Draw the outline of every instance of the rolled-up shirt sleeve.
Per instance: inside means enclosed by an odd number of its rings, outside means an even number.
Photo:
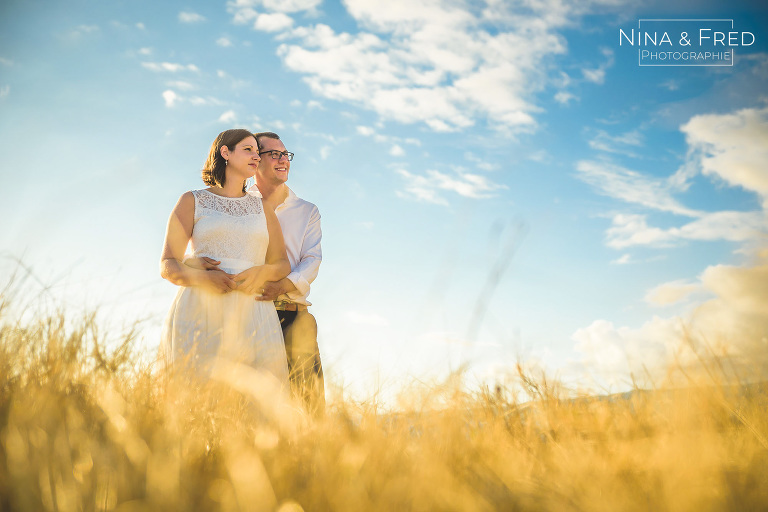
[[[322,259],[321,239],[322,235],[319,210],[313,205],[309,220],[304,235],[300,253],[300,259],[287,278],[296,286],[297,290],[288,294],[290,298],[302,297],[306,297],[309,292],[311,284],[317,276]]]

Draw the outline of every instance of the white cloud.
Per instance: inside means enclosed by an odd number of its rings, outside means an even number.
[[[284,31],[293,25],[293,19],[284,13],[278,12],[279,13],[265,14],[259,14],[255,20],[254,27],[257,30],[268,32],[279,32]]]
[[[576,164],[579,172],[579,178],[596,188],[602,194],[631,203],[640,205],[657,210],[688,216],[700,216],[702,212],[686,208],[671,196],[672,188],[666,180],[654,178],[645,175],[605,161],[581,161]]]
[[[585,79],[585,80],[598,84],[603,84],[605,80],[605,70],[599,68],[597,69],[582,69],[582,73]]]
[[[10,85],[6,85],[1,87],[0,88],[0,99],[4,99],[9,96],[10,92]]]
[[[395,144],[390,148],[389,153],[392,156],[397,156],[395,157],[404,156],[405,152],[401,146],[397,144]]]
[[[179,22],[184,23],[191,24],[198,23],[202,22],[206,20],[206,18],[198,13],[186,11],[181,11],[183,12],[179,12],[178,17]]]
[[[136,28],[140,30],[145,30],[146,27],[145,27],[144,23],[140,22],[137,22],[135,25]]]
[[[713,114],[695,116],[681,128],[692,151],[691,157],[698,161],[704,174],[719,177],[732,186],[739,186],[762,196],[764,209],[768,209],[768,108],[762,109],[743,109],[732,114],[720,115]]]
[[[14,65],[14,63],[11,59],[3,58],[5,57],[0,57],[0,64],[1,64],[5,66],[9,66],[9,67]]]
[[[219,37],[221,38],[217,39],[216,44],[221,47],[231,47],[232,43],[230,39],[226,37]]]
[[[630,371],[637,377],[648,376],[656,383],[674,381],[675,367],[682,367],[688,376],[703,372],[703,365],[711,361],[713,355],[727,358],[729,372],[735,373],[740,380],[764,379],[768,373],[768,265],[764,259],[751,266],[714,265],[707,268],[697,282],[678,281],[662,285],[651,290],[646,297],[658,303],[667,304],[695,293],[707,293],[711,298],[698,303],[690,312],[682,317],[666,318],[655,317],[638,328],[618,327],[605,320],[597,320],[587,327],[576,331],[572,337],[581,356],[581,365],[612,383],[628,383]],[[728,376],[721,374],[717,377],[727,380]]]
[[[564,91],[560,91],[554,95],[554,99],[560,104],[567,105],[571,101],[578,98],[570,92]]]
[[[692,283],[685,280],[677,280],[672,282],[664,283],[648,291],[645,296],[645,301],[654,305],[664,306],[677,303],[685,299],[694,293],[701,290],[701,285],[696,283]]]
[[[286,67],[304,75],[304,80],[315,94],[334,100],[353,103],[376,112],[383,118],[405,123],[423,123],[434,131],[448,132],[466,129],[480,120],[487,120],[491,126],[514,133],[532,131],[538,126],[534,117],[541,109],[534,103],[535,94],[546,86],[548,79],[547,59],[566,52],[565,39],[556,31],[573,23],[583,8],[568,3],[534,2],[517,3],[491,2],[481,11],[464,0],[445,2],[434,0],[391,0],[383,10],[380,3],[370,0],[347,0],[344,5],[361,32],[340,33],[324,24],[307,25],[288,30],[288,23],[266,23],[263,17],[315,7],[317,2],[289,2],[290,7],[278,2],[237,0],[228,4],[236,22],[256,19],[256,29],[282,31],[275,37],[285,42],[277,50]],[[592,73],[603,73],[613,58],[611,51],[602,51],[608,61]],[[573,98],[569,92],[556,97],[565,104]],[[263,8],[267,13],[257,13],[254,7]]]
[[[186,65],[182,64],[165,62],[157,63],[159,62],[142,62],[141,66],[152,71],[161,72],[169,72],[174,73],[184,71],[199,72],[199,68],[193,64]]]
[[[306,105],[308,109],[310,109],[325,110],[325,109],[322,103],[318,101],[314,100],[309,100]]]
[[[170,108],[174,106],[179,100],[179,96],[172,90],[165,90],[162,94],[166,107]]]
[[[138,50],[138,53],[141,55],[151,55],[153,51],[154,50],[150,47],[143,47]]]
[[[696,240],[703,241],[726,240],[736,242],[746,242],[767,234],[768,220],[765,213],[760,212],[719,211],[721,212],[705,213],[699,218],[682,226],[664,229],[647,225],[647,216],[638,214],[618,214],[613,217],[612,225],[607,231],[607,246],[619,249],[637,245],[647,245],[660,247],[673,245],[683,240]]]
[[[237,116],[234,110],[228,110],[220,115],[218,119],[219,123],[232,124],[237,121]]]
[[[330,146],[325,146],[321,147],[320,152],[321,159],[326,160],[330,155],[333,148]]]
[[[356,128],[357,133],[364,136],[372,136],[375,132],[373,128],[366,126],[359,125]]]
[[[505,185],[494,183],[482,176],[468,173],[457,173],[457,176],[450,176],[435,170],[427,170],[425,175],[416,175],[400,168],[397,172],[405,179],[404,191],[398,191],[398,196],[437,204],[448,205],[448,201],[438,194],[442,191],[452,191],[464,197],[479,199],[493,197],[492,192],[501,189],[507,189]]]

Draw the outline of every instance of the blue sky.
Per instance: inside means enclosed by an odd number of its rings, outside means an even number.
[[[212,2],[74,1],[58,3],[10,0],[0,7],[0,143],[4,186],[0,248],[7,275],[21,259],[49,289],[46,293],[73,309],[97,306],[114,323],[143,319],[143,345],[151,352],[159,341],[157,332],[176,289],[158,277],[158,259],[168,213],[184,190],[203,187],[198,174],[215,134],[232,127],[277,131],[295,156],[288,183],[299,195],[317,204],[323,217],[324,262],[310,297],[320,328],[320,344],[329,377],[350,390],[396,389],[413,380],[440,378],[465,365],[472,380],[505,381],[517,360],[562,377],[575,386],[596,385],[613,390],[627,386],[629,373],[644,365],[660,376],[670,360],[692,357],[680,344],[681,325],[704,334],[729,354],[745,357],[765,349],[767,289],[765,239],[768,226],[768,7],[748,2],[570,2],[559,0],[500,1],[244,0]],[[646,19],[734,19],[734,30],[755,34],[753,45],[734,47],[733,67],[639,67],[637,49],[619,44],[619,29],[629,30]]]

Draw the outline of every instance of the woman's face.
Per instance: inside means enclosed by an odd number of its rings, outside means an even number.
[[[249,136],[237,143],[233,149],[226,146],[221,147],[221,154],[227,160],[226,171],[228,181],[230,176],[239,180],[244,180],[253,176],[256,172],[260,158],[258,154],[258,146],[254,137]]]

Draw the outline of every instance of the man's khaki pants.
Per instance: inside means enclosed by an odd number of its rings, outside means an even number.
[[[288,362],[290,380],[292,389],[295,395],[303,400],[311,413],[317,416],[322,416],[325,408],[324,383],[322,367],[317,340],[317,324],[313,315],[304,309],[297,311],[277,311],[283,331]]]

